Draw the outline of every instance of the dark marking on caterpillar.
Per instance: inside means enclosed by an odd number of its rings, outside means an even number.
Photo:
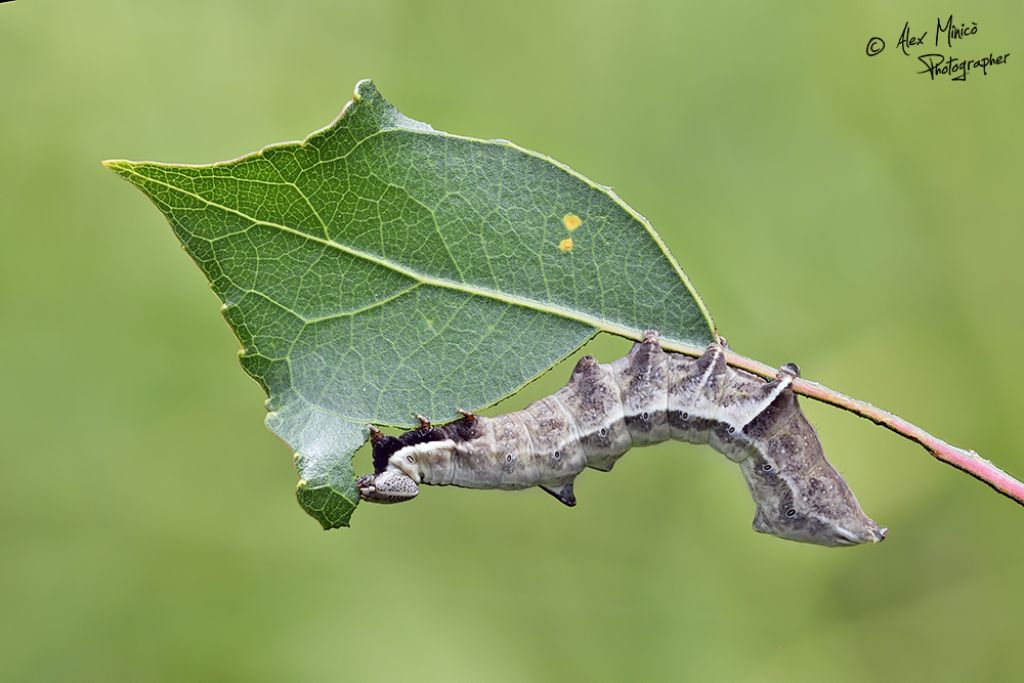
[[[713,343],[698,359],[663,351],[654,332],[647,332],[625,357],[604,366],[588,355],[580,359],[565,387],[519,411],[488,419],[463,411],[463,419],[435,428],[424,418],[420,427],[393,438],[372,430],[374,474],[360,477],[357,483],[363,500],[380,503],[402,502],[417,496],[420,484],[511,490],[539,487],[567,506],[575,506],[574,480],[587,467],[609,472],[619,458],[631,448],[673,439],[698,444],[707,444],[739,465],[756,506],[753,529],[783,538],[829,546],[852,545],[883,540],[887,532],[864,514],[847,484],[825,458],[817,434],[800,409],[790,383],[800,373],[795,363],[782,366],[772,381],[727,366],[722,343]]]

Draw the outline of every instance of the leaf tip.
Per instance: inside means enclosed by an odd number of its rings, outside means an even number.
[[[100,162],[102,166],[114,172],[123,177],[128,177],[136,163],[131,161],[122,159],[107,159]]]

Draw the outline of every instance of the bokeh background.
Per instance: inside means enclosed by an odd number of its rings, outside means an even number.
[[[798,360],[807,376],[884,407],[1024,475],[1021,342],[1024,55],[1018,55],[1023,6],[1015,2],[887,3],[478,2],[22,1],[0,5],[0,427],[0,680],[489,680],[1013,680],[1020,672],[1024,511],[911,444],[851,415],[804,401],[830,455],[869,513],[892,529],[883,545],[830,551],[764,537],[749,530],[753,510],[737,469],[708,449],[670,443],[628,455],[612,474],[586,473],[578,483],[579,507],[568,511],[539,491],[511,494],[428,488],[413,506],[359,508],[350,529],[326,533],[296,505],[290,450],[263,428],[263,395],[237,366],[237,343],[218,314],[218,303],[155,207],[98,163],[112,157],[207,163],[303,135],[335,118],[359,78],[370,77],[404,113],[454,133],[505,138],[550,155],[616,190],[660,230],[736,350],[772,364]],[[1012,53],[1008,64],[962,83],[929,80],[895,45],[904,21],[932,36],[937,11],[980,26],[955,54]],[[574,358],[499,407],[513,410],[562,384]],[[620,339],[599,339],[585,349],[608,361],[629,347]],[[885,53],[868,59],[864,44],[876,34],[889,43]]]

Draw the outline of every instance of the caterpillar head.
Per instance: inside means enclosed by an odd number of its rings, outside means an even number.
[[[462,423],[444,428],[433,428],[426,419],[421,418],[421,427],[397,436],[385,435],[374,428],[369,431],[373,450],[374,474],[357,478],[357,486],[362,500],[378,503],[396,503],[410,500],[418,495],[418,484],[423,481],[423,467],[429,468],[450,460],[453,444],[450,432],[466,429]]]
[[[390,504],[407,501],[417,496],[419,491],[416,482],[401,471],[388,469],[377,475],[365,475],[358,478],[356,484],[360,494],[360,498],[369,502]]]
[[[407,501],[417,496],[419,491],[416,479],[403,469],[392,466],[390,462],[395,453],[405,448],[407,442],[418,437],[427,437],[433,430],[426,428],[422,432],[415,431],[399,437],[387,436],[371,426],[370,435],[373,451],[374,474],[359,477],[356,483],[361,499],[369,502],[389,504]]]
[[[823,457],[810,468],[787,468],[784,463],[776,464],[757,453],[740,464],[757,507],[753,527],[756,531],[791,540],[827,546],[843,546],[882,542],[888,530],[881,527],[865,514],[846,483]]]

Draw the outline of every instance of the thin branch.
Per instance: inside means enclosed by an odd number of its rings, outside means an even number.
[[[820,384],[797,377],[792,384],[795,393],[835,406],[869,420],[921,445],[937,459],[971,475],[1017,503],[1024,506],[1024,484],[972,450],[961,449],[934,436],[917,426],[891,413],[828,388]],[[773,378],[778,370],[763,363],[727,350],[727,362],[732,366],[762,377]],[[704,350],[666,343],[664,348],[690,355],[699,355]]]

